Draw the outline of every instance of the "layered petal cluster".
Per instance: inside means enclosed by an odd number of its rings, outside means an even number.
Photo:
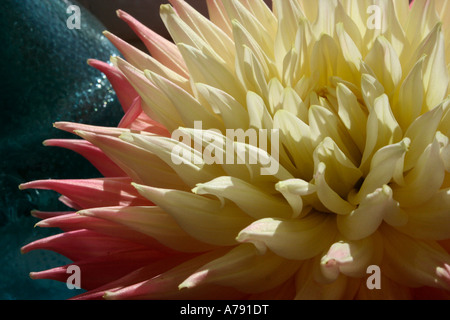
[[[167,41],[121,10],[118,14],[141,38],[149,53],[139,50],[107,31],[105,35],[121,52],[125,58],[113,57],[110,64],[90,59],[89,64],[107,75],[123,106],[126,115],[116,129],[69,123],[56,123],[55,127],[73,133],[83,139],[45,141],[46,145],[67,148],[84,155],[105,177],[86,180],[45,180],[24,184],[20,188],[53,189],[73,211],[58,213],[33,212],[43,220],[37,226],[62,228],[64,233],[26,245],[22,250],[50,249],[69,257],[81,270],[82,287],[89,291],[75,298],[94,299],[373,299],[450,298],[450,118],[449,81],[450,59],[450,0],[417,0],[410,6],[407,0],[273,0],[272,10],[261,0],[208,0],[209,20],[182,0],[170,0],[171,4],[161,6],[161,17],[175,42]],[[227,129],[259,132],[259,140],[276,147],[276,155],[256,141],[229,141]],[[66,281],[68,265],[30,274],[32,278]],[[247,160],[236,163],[209,161],[203,157],[206,151],[218,158],[220,154]],[[380,267],[380,289],[368,286],[369,269],[374,266]],[[277,161],[277,173],[261,175],[268,161]],[[174,162],[174,147],[191,156]],[[173,138],[173,132],[182,132],[190,143]],[[261,137],[264,130],[278,132],[275,138]],[[256,161],[247,161],[256,154]]]

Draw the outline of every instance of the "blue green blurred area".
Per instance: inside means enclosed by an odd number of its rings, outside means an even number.
[[[58,138],[76,138],[72,135],[53,129],[52,122],[67,121],[116,127],[122,115],[122,110],[108,81],[101,73],[87,65],[86,61],[90,58],[108,61],[110,56],[119,54],[101,33],[105,28],[88,11],[81,7],[81,28],[69,30],[65,21],[72,15],[66,11],[70,5],[80,5],[74,1],[62,0],[1,0],[0,8],[0,181],[0,299],[66,299],[82,292],[68,289],[65,283],[48,280],[31,280],[28,275],[30,271],[40,271],[66,264],[71,262],[54,252],[41,250],[22,255],[19,249],[24,245],[35,240],[60,232],[60,230],[34,228],[37,219],[30,216],[30,210],[37,209],[44,211],[64,211],[69,210],[57,200],[59,195],[53,192],[32,190],[19,191],[18,185],[31,180],[54,178],[62,179],[100,177],[99,173],[82,157],[68,150],[43,146],[42,142],[47,139]]]

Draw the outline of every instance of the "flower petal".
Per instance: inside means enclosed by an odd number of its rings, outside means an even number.
[[[237,241],[245,243],[246,242],[252,243],[262,252],[269,249],[278,255],[287,259],[296,260],[303,260],[312,258],[323,250],[331,242],[335,235],[334,219],[331,215],[315,213],[313,213],[300,220],[263,219],[255,222],[240,232]]]
[[[195,272],[180,285],[180,289],[190,288],[207,284],[214,284],[236,288],[241,291],[248,293],[257,293],[272,289],[277,286],[283,283],[293,275],[297,270],[300,263],[295,261],[289,261],[277,256],[271,252],[261,256],[255,246],[244,244],[233,249],[228,253],[221,257],[205,265]]]
[[[173,217],[180,226],[189,234],[196,239],[209,244],[223,246],[236,245],[236,236],[246,225],[250,224],[252,220],[236,207],[232,205],[227,205],[223,207],[219,201],[193,194],[176,190],[170,190],[158,189],[134,184],[135,188],[144,196],[149,199],[153,199],[156,204]]]
[[[199,184],[192,190],[196,194],[203,195],[207,194],[214,195],[221,199],[225,198],[230,200],[250,216],[256,219],[260,219],[272,217],[285,218],[292,216],[292,211],[288,204],[283,200],[265,192],[246,182],[240,179],[232,177],[221,177],[205,183]]]

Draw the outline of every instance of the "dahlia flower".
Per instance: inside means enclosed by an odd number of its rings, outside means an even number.
[[[166,40],[121,10],[117,15],[135,31],[150,52],[145,53],[106,31],[105,35],[121,52],[124,58],[112,57],[111,64],[89,59],[89,64],[106,74],[116,91],[126,115],[116,129],[62,122],[54,125],[83,139],[46,141],[44,145],[68,148],[85,156],[105,177],[85,180],[44,180],[21,184],[20,188],[51,189],[61,194],[61,201],[74,210],[58,213],[32,212],[41,220],[37,226],[62,228],[63,233],[25,245],[22,250],[50,249],[69,257],[73,264],[30,274],[33,279],[53,279],[66,282],[70,265],[77,265],[81,271],[81,286],[88,291],[74,298],[87,299],[396,299],[424,298],[449,299],[450,293],[450,111],[449,103],[450,31],[450,1],[417,0],[410,6],[407,0],[273,0],[272,10],[261,0],[208,0],[209,20],[182,0],[170,0],[171,5],[161,5],[161,16],[175,43]],[[261,141],[246,139],[232,142],[226,133],[231,129],[257,133]],[[378,288],[370,287],[369,277],[376,266],[380,272]],[[219,159],[223,154],[240,159],[233,164]],[[275,172],[263,171],[271,163],[277,163]],[[278,134],[263,136],[264,129]]]

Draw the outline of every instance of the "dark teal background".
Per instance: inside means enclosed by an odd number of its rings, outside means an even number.
[[[48,280],[31,280],[28,275],[30,271],[39,271],[59,266],[71,262],[55,253],[41,250],[22,255],[19,248],[30,242],[58,232],[60,230],[32,228],[38,220],[30,216],[30,210],[52,211],[69,210],[57,201],[58,195],[50,191],[18,190],[18,184],[37,179],[60,178],[58,179],[100,177],[99,173],[82,157],[68,150],[43,146],[42,141],[53,138],[75,137],[52,128],[52,123],[56,121],[68,121],[99,125],[116,126],[123,113],[110,84],[101,73],[87,65],[86,61],[90,58],[108,61],[110,56],[119,54],[102,35],[104,28],[90,13],[81,7],[81,29],[67,29],[66,21],[72,15],[65,11],[70,4],[78,5],[75,1],[59,0],[1,0],[0,5],[0,217],[0,299],[65,299],[82,292],[68,289],[64,283]]]

